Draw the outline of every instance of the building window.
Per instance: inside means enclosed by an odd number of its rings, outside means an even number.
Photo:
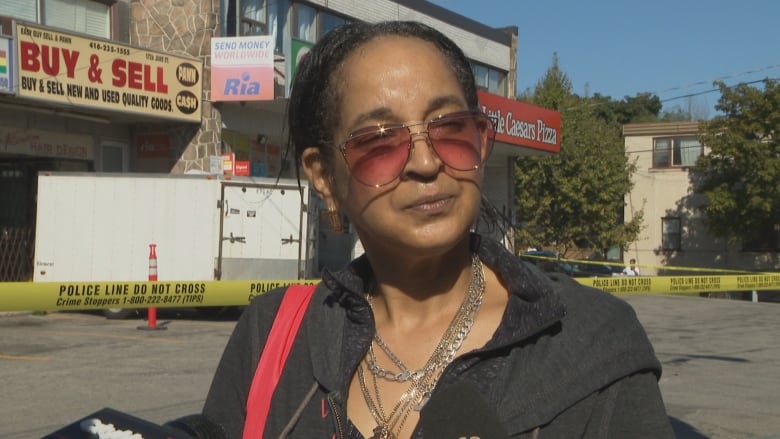
[[[754,252],[776,252],[780,251],[780,224],[768,224],[756,229],[749,240],[743,244],[743,251]]]
[[[0,3],[0,15],[4,15],[31,22],[39,23],[38,10],[38,5],[36,1],[24,0],[5,0]]]
[[[292,26],[293,38],[309,42],[314,43],[324,35],[339,25],[347,23],[348,19],[304,4],[296,3],[293,10],[293,24]]]
[[[688,136],[684,137],[673,137],[655,138],[653,148],[653,168],[689,167],[694,165],[697,159],[702,153],[702,147],[698,140],[695,136]]]
[[[314,43],[316,40],[316,9],[306,5],[296,4],[294,8],[293,33],[294,31],[293,37],[302,40]]]
[[[340,25],[348,23],[345,18],[331,14],[322,12],[320,15],[320,36],[324,35]]]
[[[266,35],[272,34],[269,30],[269,20],[273,22],[273,18],[268,9],[268,0],[221,0],[222,20],[221,30],[223,36],[243,36]]]
[[[100,159],[98,163],[98,171],[105,172],[126,172],[128,169],[128,146],[126,143],[113,141],[103,141],[100,147]]]
[[[110,5],[113,1],[87,0],[3,0],[0,4],[0,15],[6,15],[23,20],[103,38],[111,38],[111,22]]]
[[[268,14],[266,0],[240,0],[239,14],[237,18],[240,23],[240,35],[244,36],[257,35],[268,35]]]
[[[662,219],[662,250],[666,251],[681,250],[681,221],[679,217],[666,217]]]
[[[493,94],[504,95],[506,94],[506,73],[498,70],[496,70],[481,64],[472,63],[472,70],[475,78],[476,86]]]

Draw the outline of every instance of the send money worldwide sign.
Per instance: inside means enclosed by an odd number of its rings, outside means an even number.
[[[274,51],[273,38],[269,36],[250,36],[242,37],[211,38],[211,101],[249,101],[270,100],[274,99]]]
[[[17,84],[19,96],[82,107],[158,116],[169,119],[199,122],[201,117],[202,73],[201,61],[148,51],[106,40],[64,32],[29,24],[16,22],[16,48],[15,55],[18,62],[18,75]]]

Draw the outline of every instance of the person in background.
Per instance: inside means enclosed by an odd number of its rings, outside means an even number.
[[[640,275],[640,271],[638,267],[636,265],[636,259],[632,258],[631,258],[628,266],[625,267],[622,272],[623,275],[634,276],[638,276]]]
[[[272,398],[264,437],[317,438],[672,438],[673,434],[657,383],[662,371],[649,340],[630,306],[612,295],[582,285],[560,273],[544,273],[497,243],[472,231],[481,207],[484,171],[493,145],[495,125],[481,110],[470,62],[456,45],[439,31],[418,22],[394,22],[344,24],[325,35],[298,65],[287,111],[290,138],[298,163],[336,221],[343,212],[362,243],[366,252],[339,271],[326,271],[317,286]],[[227,344],[204,405],[203,415],[220,426],[230,438],[242,438],[247,417],[246,402],[253,376],[284,288],[256,297],[245,310]]]

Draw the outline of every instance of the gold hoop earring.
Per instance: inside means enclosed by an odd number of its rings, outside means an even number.
[[[338,209],[329,208],[328,210],[322,212],[322,215],[326,217],[332,232],[338,234],[344,233],[344,225],[341,219]]]

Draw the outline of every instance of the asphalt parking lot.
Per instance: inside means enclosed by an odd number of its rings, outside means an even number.
[[[160,423],[199,411],[225,343],[235,323],[235,316],[206,320],[191,310],[170,311],[158,310],[157,329],[150,330],[144,320],[108,320],[98,314],[64,312],[41,315],[26,313],[0,313],[0,387],[2,391],[0,437],[7,439],[39,438],[105,407],[110,407],[156,423]],[[660,383],[669,414],[679,438],[741,438],[780,439],[780,353],[780,304],[678,296],[633,296],[625,298],[636,310],[647,331],[664,366],[664,373]]]

